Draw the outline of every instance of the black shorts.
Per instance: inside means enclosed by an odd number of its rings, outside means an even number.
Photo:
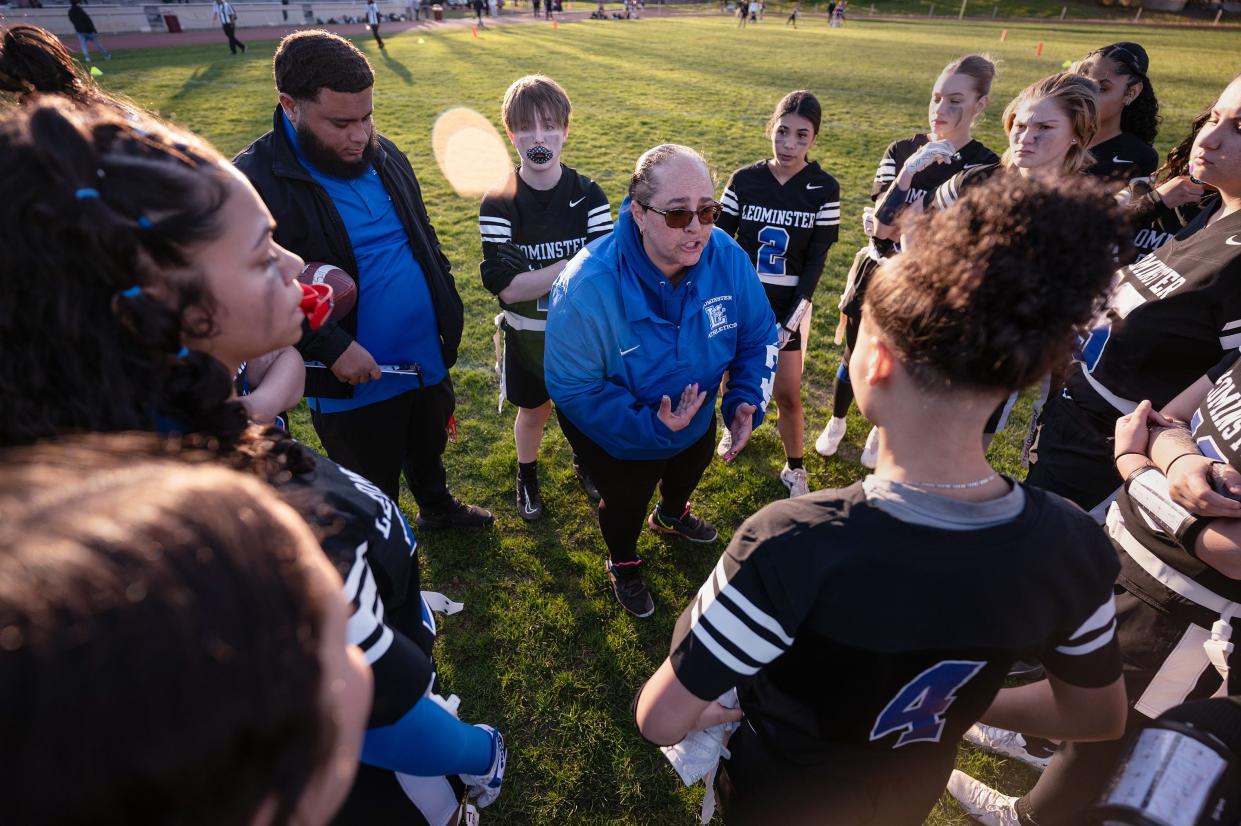
[[[1071,398],[1065,398],[1064,391],[1053,391],[1039,418],[1035,441],[1030,452],[1030,470],[1026,480],[1027,484],[1056,493],[1074,502],[1102,523],[1108,504],[1119,490],[1122,481],[1115,468],[1113,456],[1113,439],[1110,434],[1120,413],[1115,413],[1111,424],[1105,423]]]
[[[526,365],[529,359],[513,331],[505,330],[505,345],[503,382],[505,398],[518,407],[531,409],[540,407],[550,400],[541,369],[537,371]]]

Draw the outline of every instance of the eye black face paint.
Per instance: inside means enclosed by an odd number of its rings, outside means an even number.
[[[553,159],[554,155],[547,147],[540,145],[535,145],[528,150],[525,154],[526,158],[535,164],[544,164],[548,163]]]
[[[954,104],[948,104],[943,107],[944,117],[951,125],[954,128],[960,124],[962,120],[964,112],[964,107]]]

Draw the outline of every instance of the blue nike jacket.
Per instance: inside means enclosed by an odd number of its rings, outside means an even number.
[[[595,241],[575,255],[553,285],[547,323],[544,361],[546,386],[552,399],[569,420],[616,459],[657,460],[675,455],[700,439],[709,428],[721,379],[726,370],[731,375],[721,408],[727,424],[741,403],[755,404],[754,427],[760,425],[772,393],[778,354],[776,321],[753,265],[736,242],[721,230],[714,229],[701,257],[675,289],[647,257],[625,199],[613,234]],[[668,395],[675,404],[686,385],[696,382],[709,395],[691,423],[679,432],[670,431],[656,416],[663,396]]]

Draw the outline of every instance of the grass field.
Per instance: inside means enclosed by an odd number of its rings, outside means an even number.
[[[823,425],[839,349],[831,345],[836,295],[860,238],[859,216],[874,168],[887,143],[922,127],[928,90],[939,68],[955,55],[982,49],[1003,60],[989,111],[977,134],[991,147],[1003,147],[997,121],[1004,104],[1025,84],[1101,44],[1137,36],[1149,50],[1165,117],[1157,148],[1163,153],[1240,67],[1236,32],[1178,31],[1065,25],[1012,25],[1007,43],[999,43],[999,25],[852,20],[845,29],[830,30],[819,20],[793,32],[778,19],[738,32],[730,19],[680,18],[489,28],[475,41],[467,29],[393,36],[383,55],[366,36],[356,38],[376,67],[376,123],[407,152],[421,177],[430,213],[455,269],[468,312],[460,362],[454,371],[461,441],[445,455],[455,493],[496,512],[497,527],[485,533],[419,536],[426,584],[465,602],[467,611],[444,621],[438,667],[447,687],[461,694],[465,719],[492,722],[504,730],[511,748],[510,775],[500,802],[484,813],[487,822],[521,824],[597,823],[686,824],[694,822],[701,791],[683,789],[661,755],[638,737],[627,712],[632,693],[663,659],[676,617],[713,565],[727,538],[746,516],[785,493],[776,476],[783,460],[773,425],[765,425],[736,463],[710,467],[696,496],[695,508],[722,531],[720,547],[704,548],[643,537],[641,548],[658,611],[651,620],[632,620],[612,601],[603,571],[604,550],[592,509],[571,475],[567,446],[552,421],[541,461],[547,516],[529,527],[514,513],[512,409],[496,414],[497,379],[491,368],[493,299],[480,286],[477,202],[455,196],[431,159],[430,128],[437,114],[450,106],[472,106],[497,123],[501,94],[514,77],[539,70],[560,79],[575,100],[574,122],[565,160],[599,182],[616,207],[637,154],[660,141],[684,142],[704,150],[721,176],[770,152],[761,130],[773,104],[787,91],[805,86],[820,95],[825,107],[824,130],[814,156],[841,181],[843,194],[842,241],[833,250],[821,286],[805,380],[808,442]],[[104,84],[206,136],[231,155],[269,128],[274,100],[269,57],[273,44],[253,43],[248,56],[230,59],[219,46],[128,52],[105,65]],[[839,458],[823,460],[808,449],[808,469],[814,487],[846,485],[863,475],[856,459],[868,428],[855,414]],[[1011,792],[1023,791],[1033,775],[965,749],[960,762]],[[1028,417],[1027,403],[992,450],[998,466],[1020,476],[1016,451]],[[956,805],[945,801],[930,817],[932,825],[968,822]],[[315,441],[305,416],[296,418],[298,436]],[[1043,59],[1034,58],[1034,43],[1046,42]]]

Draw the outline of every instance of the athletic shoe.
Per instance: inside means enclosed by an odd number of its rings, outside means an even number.
[[[1041,663],[1036,660],[1023,660],[1016,660],[1010,667],[1008,674],[1009,677],[1022,679],[1030,681],[1041,679],[1044,675],[1045,671]]]
[[[529,522],[539,519],[543,514],[544,509],[541,499],[539,482],[537,476],[532,475],[530,479],[523,479],[519,474],[516,481],[516,499],[518,512],[522,519]]]
[[[728,428],[724,428],[722,435],[716,449],[716,453],[718,457],[723,458],[732,450],[732,436],[731,432]]]
[[[1021,826],[1015,807],[1017,798],[1005,795],[964,773],[954,769],[947,784],[947,790],[973,819],[985,826]]]
[[[500,794],[507,763],[507,753],[503,737],[495,728],[484,724],[476,724],[476,727],[486,731],[492,739],[492,761],[486,772],[480,775],[461,774],[460,779],[466,785],[468,797],[481,809],[494,801]]]
[[[878,428],[872,427],[859,460],[863,466],[872,470],[876,468],[879,442]]]
[[[1046,754],[1036,754],[1035,749],[1028,744],[1024,736],[1018,732],[976,723],[963,736],[964,740],[987,752],[1018,760],[1040,771],[1046,768],[1049,763],[1054,750],[1039,748],[1037,752],[1046,752]]]
[[[691,505],[687,503],[685,510],[679,519],[669,517],[663,513],[658,504],[648,518],[648,526],[657,533],[677,536],[692,542],[701,543],[714,543],[718,538],[718,532],[711,524],[691,513]]]
[[[792,469],[786,464],[780,473],[779,478],[789,491],[789,497],[793,498],[805,495],[809,493],[807,473],[804,467],[795,469]]]
[[[593,501],[597,502],[601,499],[601,495],[593,481],[577,461],[573,461],[573,470],[586,495]]]
[[[462,528],[482,528],[492,525],[494,518],[490,511],[479,507],[466,504],[452,496],[448,507],[441,511],[429,511],[424,508],[420,510],[416,520],[416,525],[421,528],[428,529]]]
[[[842,418],[832,417],[827,425],[816,440],[815,445],[816,452],[825,457],[830,457],[836,453],[839,445],[846,433],[847,425],[846,419]]]
[[[605,563],[605,567],[614,595],[621,606],[628,612],[638,618],[645,618],[651,616],[654,611],[653,600],[640,573],[619,573],[610,560]]]

